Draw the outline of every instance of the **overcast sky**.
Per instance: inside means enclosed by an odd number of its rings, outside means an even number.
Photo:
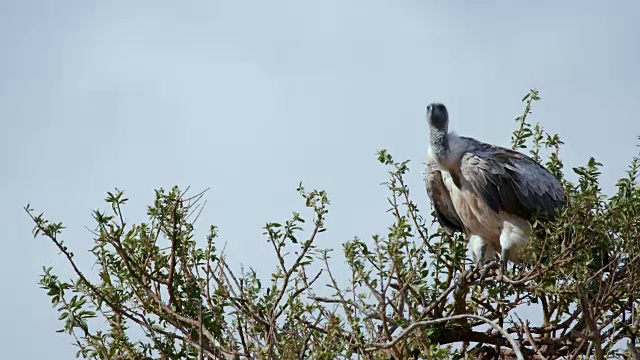
[[[428,131],[424,115],[425,105],[440,100],[449,106],[452,127],[460,134],[507,146],[522,106],[520,100],[530,87],[539,88],[543,100],[535,105],[532,121],[540,121],[566,142],[562,157],[568,167],[580,166],[592,156],[605,163],[603,183],[608,192],[638,150],[636,137],[640,134],[640,44],[639,1],[481,1],[276,1],[62,1],[0,0],[0,182],[0,215],[4,231],[0,270],[4,277],[0,287],[3,324],[0,328],[0,359],[72,359],[75,352],[68,336],[54,333],[60,325],[45,293],[36,286],[42,265],[52,265],[66,278],[70,270],[49,241],[31,236],[32,223],[21,209],[26,203],[68,226],[64,237],[85,270],[91,271],[91,258],[81,250],[90,246],[91,209],[102,208],[105,192],[117,187],[125,190],[132,203],[125,209],[131,222],[141,220],[154,188],[191,185],[195,191],[211,187],[200,226],[219,225],[232,263],[250,265],[264,273],[275,264],[261,230],[266,221],[281,220],[304,205],[295,190],[300,180],[308,187],[326,189],[332,201],[327,230],[320,245],[340,249],[340,244],[356,235],[364,238],[387,229],[385,170],[376,160],[375,151],[386,147],[397,159],[410,159],[414,169],[409,176],[416,200],[428,213],[428,203],[421,181]]]

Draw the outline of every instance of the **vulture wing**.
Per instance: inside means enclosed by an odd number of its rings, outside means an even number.
[[[425,179],[427,192],[430,200],[435,210],[437,219],[445,233],[451,235],[456,231],[463,231],[463,227],[462,222],[454,208],[448,189],[446,188],[442,178],[442,173],[432,165],[428,165]]]
[[[489,207],[497,212],[501,210],[528,219],[539,210],[541,217],[552,218],[554,211],[566,204],[566,193],[560,181],[552,174],[542,166],[526,155],[512,150],[488,144],[469,138],[463,138],[472,145],[462,157],[460,165],[460,174],[477,194],[481,196]]]

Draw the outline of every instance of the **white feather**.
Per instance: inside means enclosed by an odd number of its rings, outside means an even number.
[[[477,235],[470,235],[468,244],[471,255],[474,262],[477,263],[482,260],[495,257],[496,253],[496,250],[492,244],[488,241]]]

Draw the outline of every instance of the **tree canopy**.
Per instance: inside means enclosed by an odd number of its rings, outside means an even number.
[[[638,359],[640,276],[640,158],[634,156],[625,175],[617,181],[614,195],[605,195],[598,181],[602,164],[592,157],[582,166],[572,168],[578,181],[567,181],[561,154],[561,137],[527,121],[539,93],[532,89],[524,98],[524,113],[517,117],[512,139],[513,148],[529,154],[563,181],[568,193],[569,203],[552,223],[533,220],[534,230],[521,264],[504,274],[496,261],[476,268],[467,256],[467,242],[463,235],[448,236],[434,224],[431,209],[418,209],[415,198],[427,196],[424,188],[408,190],[409,161],[397,161],[385,149],[378,152],[378,161],[389,170],[387,182],[390,222],[387,233],[364,240],[357,237],[341,245],[349,272],[345,283],[334,273],[332,251],[319,246],[330,204],[326,191],[297,187],[304,208],[287,219],[264,225],[264,237],[272,245],[274,262],[271,275],[231,268],[219,243],[217,226],[209,225],[207,239],[196,239],[194,232],[206,192],[191,194],[188,189],[157,189],[145,222],[130,225],[125,220],[127,197],[122,190],[107,192],[105,209],[93,210],[93,246],[90,252],[97,266],[82,270],[63,240],[63,225],[25,206],[34,223],[34,236],[43,235],[65,257],[74,274],[71,279],[62,279],[46,266],[39,282],[58,313],[62,332],[68,334],[78,349],[77,355],[89,359],[477,359],[506,358],[550,359],[623,358]]]

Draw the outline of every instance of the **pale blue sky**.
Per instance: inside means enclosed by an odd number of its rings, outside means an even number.
[[[412,159],[411,184],[419,204],[429,211],[421,180],[428,131],[424,117],[425,106],[436,99],[449,105],[452,127],[461,134],[508,146],[514,118],[522,110],[521,98],[531,86],[539,88],[543,101],[537,104],[533,120],[541,120],[550,131],[559,132],[566,144],[563,157],[568,167],[582,165],[592,154],[605,163],[603,183],[608,190],[636,153],[636,137],[640,132],[640,39],[640,4],[636,1],[463,1],[188,1],[62,1],[0,0],[0,138],[1,216],[5,230],[0,270],[4,275],[0,300],[4,323],[0,328],[0,359],[64,359],[74,357],[69,337],[54,332],[60,325],[47,297],[36,285],[42,265],[55,265],[62,276],[71,274],[51,244],[41,238],[31,239],[31,223],[21,207],[27,203],[68,226],[65,238],[70,247],[82,250],[90,245],[91,209],[101,206],[105,192],[119,186],[132,198],[127,212],[131,221],[141,220],[157,186],[190,185],[196,190],[212,187],[200,226],[219,224],[232,261],[267,271],[274,265],[261,228],[267,220],[280,220],[302,206],[295,189],[300,180],[310,188],[326,188],[332,201],[328,227],[320,245],[336,248],[355,235],[363,237],[386,230],[385,169],[376,162],[375,151],[386,147],[397,159]],[[75,251],[84,269],[91,268],[91,258],[81,251]]]

